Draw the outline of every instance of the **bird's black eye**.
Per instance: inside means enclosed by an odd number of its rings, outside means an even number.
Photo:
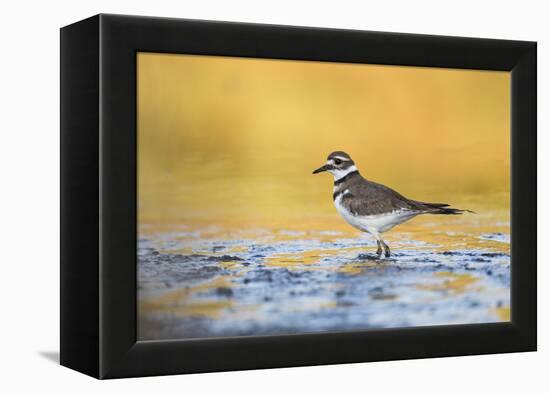
[[[339,165],[343,162],[339,159],[335,159],[334,162],[336,165]]]

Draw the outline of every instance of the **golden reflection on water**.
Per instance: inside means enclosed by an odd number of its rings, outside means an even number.
[[[220,287],[227,287],[231,285],[231,280],[227,277],[219,277],[192,287],[187,287],[169,291],[161,295],[152,298],[142,299],[139,302],[139,310],[143,313],[150,313],[161,312],[173,314],[204,316],[212,318],[218,318],[224,310],[233,305],[232,300],[202,301],[190,300],[192,295]]]
[[[495,310],[495,311],[498,316],[500,320],[504,322],[511,321],[511,308],[508,306],[504,306],[506,307],[497,307]]]
[[[265,263],[266,266],[277,267],[284,267],[291,268],[294,266],[299,266],[317,263],[322,257],[338,254],[340,250],[336,249],[331,250],[311,250],[295,253],[278,253],[268,257]]]
[[[457,293],[461,293],[471,289],[471,286],[479,280],[479,279],[469,274],[459,274],[451,272],[438,272],[434,274],[437,278],[442,278],[443,280],[436,284],[421,284],[417,287],[426,290],[441,291],[449,291]]]
[[[192,245],[198,235],[201,240],[210,239],[222,241],[247,239],[252,240],[257,239],[263,242],[273,243],[289,240],[305,240],[318,239],[322,242],[330,243],[340,239],[368,237],[346,223],[332,206],[333,214],[310,220],[305,219],[300,222],[287,222],[285,218],[274,219],[260,226],[249,226],[245,220],[183,220],[172,223],[150,223],[140,226],[140,234],[145,237],[153,236],[158,233],[183,231],[181,238],[181,247],[166,250],[166,252],[184,254],[206,254],[210,252],[193,249]],[[483,234],[491,233],[510,234],[509,211],[501,210],[488,213],[466,214],[459,216],[447,216],[433,215],[417,217],[384,234],[386,240],[394,250],[404,249],[431,250],[437,247],[437,252],[452,251],[458,249],[484,249],[491,252],[509,252],[509,243],[483,239]],[[311,264],[323,256],[333,255],[342,251],[338,248],[333,249],[309,250],[302,253],[287,253],[283,252],[270,256],[268,263],[274,265]],[[353,253],[372,252],[376,250],[374,246],[363,248],[350,248],[346,250]],[[227,254],[246,251],[246,247],[234,246],[223,250]],[[292,225],[293,231],[280,231],[279,228]],[[411,245],[406,242],[407,238],[423,243]]]

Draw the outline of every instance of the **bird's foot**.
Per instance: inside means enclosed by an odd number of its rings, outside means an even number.
[[[380,259],[382,254],[382,248],[379,247],[377,250],[376,254],[378,259]]]
[[[390,247],[386,248],[384,254],[386,258],[390,258],[391,256],[391,252],[389,248]]]

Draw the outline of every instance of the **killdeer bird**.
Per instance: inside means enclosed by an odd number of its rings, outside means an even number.
[[[369,181],[361,176],[350,155],[342,151],[337,151],[330,154],[327,159],[327,163],[313,172],[315,174],[327,171],[334,176],[333,200],[337,211],[350,225],[364,232],[370,233],[378,241],[377,258],[381,256],[383,246],[385,257],[391,257],[390,247],[382,240],[381,234],[404,222],[422,214],[446,214],[454,215],[469,211],[452,208],[447,204],[422,202],[408,199],[392,189],[381,184]]]

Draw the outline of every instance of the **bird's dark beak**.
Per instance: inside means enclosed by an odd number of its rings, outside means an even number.
[[[323,166],[315,170],[314,170],[312,174],[315,174],[323,172],[328,170],[331,169],[330,165],[323,165]]]

